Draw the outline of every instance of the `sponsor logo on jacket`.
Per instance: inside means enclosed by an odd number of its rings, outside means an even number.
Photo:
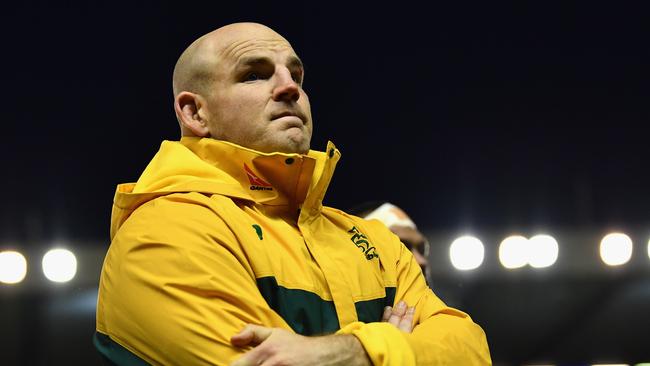
[[[244,169],[246,173],[250,183],[250,190],[266,190],[270,191],[273,190],[272,185],[267,182],[259,177],[244,163]]]
[[[350,239],[363,253],[367,260],[371,260],[379,257],[374,246],[369,242],[367,236],[362,233],[354,226],[347,233],[353,234]]]

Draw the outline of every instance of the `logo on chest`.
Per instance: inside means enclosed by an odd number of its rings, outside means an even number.
[[[353,234],[350,239],[363,253],[367,260],[371,260],[379,257],[374,246],[372,246],[367,237],[367,236],[362,233],[354,226],[347,233]]]

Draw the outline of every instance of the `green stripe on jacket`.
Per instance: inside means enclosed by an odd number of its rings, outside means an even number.
[[[94,345],[101,355],[103,360],[107,365],[114,366],[148,366],[149,364],[116,342],[115,342],[108,336],[99,332],[95,332],[93,339]]]
[[[270,307],[278,313],[296,333],[304,335],[319,335],[335,333],[339,328],[339,323],[333,301],[324,300],[314,293],[305,290],[285,288],[279,285],[274,277],[263,277],[257,279],[257,286]],[[355,307],[359,321],[367,323],[381,321],[384,306],[393,306],[396,288],[388,286],[385,290],[386,296],[375,299],[356,302]]]

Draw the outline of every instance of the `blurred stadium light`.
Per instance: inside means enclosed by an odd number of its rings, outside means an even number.
[[[557,241],[552,236],[546,235],[537,235],[530,238],[528,242],[529,244],[529,257],[528,261],[530,265],[535,268],[543,268],[548,267],[554,264],[558,257],[559,247]]]
[[[504,268],[513,269],[524,267],[528,262],[529,250],[529,240],[522,236],[514,235],[506,238],[502,241],[499,247],[499,259]]]
[[[74,278],[77,270],[77,261],[75,256],[71,251],[64,249],[52,249],[45,254],[42,261],[43,272],[50,281],[57,282],[68,282]]]
[[[7,284],[13,284],[20,283],[25,278],[27,271],[27,263],[25,257],[21,253],[14,251],[4,251],[0,253],[0,282]]]
[[[450,259],[453,266],[459,270],[472,270],[478,268],[482,263],[484,259],[484,247],[482,242],[478,239],[472,236],[462,236],[453,241],[449,250]]]
[[[633,246],[632,240],[626,234],[620,233],[610,233],[603,238],[600,244],[600,255],[603,262],[608,265],[612,266],[616,266],[624,264],[628,262],[632,256]]]

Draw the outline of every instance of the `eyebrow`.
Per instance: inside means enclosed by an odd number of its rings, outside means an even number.
[[[245,57],[240,60],[237,65],[237,68],[247,67],[268,64],[273,64],[273,61],[269,57],[263,56],[251,56],[249,57]],[[304,69],[304,66],[301,60],[296,56],[289,56],[288,66],[296,68]]]

